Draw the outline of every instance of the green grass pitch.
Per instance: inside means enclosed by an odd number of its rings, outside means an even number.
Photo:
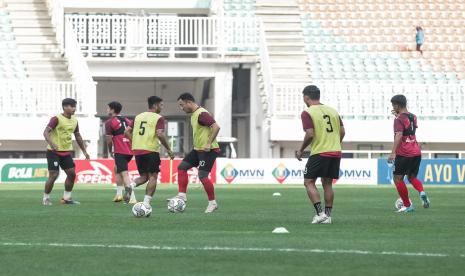
[[[217,186],[218,212],[208,215],[203,213],[206,206],[206,197],[202,187],[190,185],[187,209],[183,214],[168,214],[165,199],[177,193],[173,186],[160,185],[153,202],[152,217],[139,219],[133,217],[129,206],[111,202],[115,192],[111,185],[77,185],[73,197],[83,203],[79,206],[63,206],[58,203],[63,185],[58,183],[52,195],[53,206],[41,206],[42,184],[0,184],[0,275],[7,275],[390,275],[463,275],[465,266],[465,187],[426,187],[432,204],[430,209],[423,209],[414,190],[409,191],[417,211],[409,214],[396,214],[392,208],[397,197],[394,187],[335,187],[336,195],[332,225],[311,225],[310,220],[314,214],[313,207],[308,200],[303,186],[257,185]],[[275,227],[285,227],[290,234],[271,234]],[[137,188],[136,195],[141,201],[144,189]],[[282,197],[272,197],[273,192],[280,192]]]

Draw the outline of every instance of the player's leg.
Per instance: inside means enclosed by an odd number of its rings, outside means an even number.
[[[52,205],[52,203],[50,199],[50,194],[53,190],[54,184],[59,175],[59,160],[58,156],[54,153],[48,150],[46,154],[48,166],[48,171],[49,175],[47,180],[45,183],[43,198],[43,205]]]
[[[188,177],[188,173],[187,173],[190,168],[198,166],[199,161],[196,153],[193,149],[189,154],[185,156],[181,163],[179,164],[177,169],[178,171],[178,193],[175,197],[179,198],[187,202],[187,195]]]
[[[404,180],[405,175],[408,173],[409,159],[408,157],[396,156],[394,166],[395,166],[393,174],[394,183],[399,195],[403,202],[404,207],[399,210],[401,212],[408,212],[413,211],[413,205],[412,207],[408,194],[408,190]]]
[[[419,192],[421,201],[424,208],[429,208],[430,204],[429,198],[424,190],[424,188],[422,183],[417,177],[418,174],[421,161],[421,156],[416,156],[418,157],[413,157],[410,170],[408,174],[408,179],[409,181],[415,189]]]
[[[149,156],[151,154],[144,154],[142,155],[136,155],[135,157],[137,168],[138,168],[139,176],[131,181],[128,187],[125,188],[126,193],[125,202],[129,203],[130,198],[134,198],[134,189],[139,186],[146,183],[149,179],[149,163],[148,163],[150,159]]]
[[[114,198],[113,197],[113,202],[122,202],[123,200],[123,192],[124,188],[123,183],[123,179],[121,173],[119,173],[118,174],[117,169],[115,165],[115,172],[116,188],[116,194]]]
[[[60,164],[61,168],[65,171],[67,178],[66,176],[65,185],[65,189],[62,200],[61,201],[62,204],[80,204],[80,202],[72,199],[72,191],[73,189],[76,176],[74,162],[71,156],[60,157]]]
[[[199,166],[199,178],[201,182],[208,197],[208,205],[204,213],[211,213],[218,209],[218,205],[215,198],[215,191],[214,186],[209,177],[210,172],[213,167],[217,157],[218,153],[214,151],[208,152],[198,152]]]
[[[325,177],[322,178],[322,183],[324,191],[325,205],[325,215],[329,218],[322,223],[328,224],[332,224],[331,215],[333,206],[334,198],[333,184],[333,180],[339,178],[340,165],[341,159],[339,158],[325,157],[321,157],[325,160],[322,163],[324,164],[326,171]]]
[[[146,188],[146,192],[144,198],[144,203],[150,205],[152,199],[156,190],[157,182],[158,178],[158,174],[160,171],[160,166],[161,162],[160,157],[158,153],[150,153],[147,159],[147,168],[148,172],[147,174],[148,178],[148,182]]]
[[[304,185],[306,189],[307,194],[315,209],[316,214],[312,220],[312,224],[317,224],[327,219],[324,213],[321,205],[321,201],[319,192],[316,186],[316,179],[322,175],[321,161],[321,157],[318,155],[310,156],[307,162],[304,173]]]

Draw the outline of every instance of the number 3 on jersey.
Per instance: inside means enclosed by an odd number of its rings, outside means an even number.
[[[326,128],[326,131],[329,133],[333,132],[333,127],[331,121],[331,119],[329,115],[323,115],[323,117],[326,121],[326,123],[330,126]]]

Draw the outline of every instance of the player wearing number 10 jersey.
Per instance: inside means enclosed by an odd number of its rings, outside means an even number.
[[[300,162],[303,152],[308,148],[310,151],[310,156],[306,165],[304,173],[304,184],[306,188],[308,196],[314,206],[316,213],[312,221],[313,224],[323,223],[327,224],[331,224],[331,214],[334,197],[332,186],[333,180],[339,178],[340,161],[342,156],[341,149],[341,145],[345,132],[341,118],[336,110],[320,103],[320,91],[318,87],[311,85],[303,89],[303,100],[308,107],[307,111],[303,111],[301,116],[305,137],[300,150],[296,151],[296,157]],[[319,192],[315,185],[316,181],[320,177],[323,185],[325,202],[325,211],[322,210],[320,196]]]

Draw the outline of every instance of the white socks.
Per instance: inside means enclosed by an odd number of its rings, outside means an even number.
[[[46,199],[50,199],[50,194],[48,194],[44,193],[43,196],[44,201]]]
[[[208,202],[210,203],[208,204],[217,204],[216,200],[212,200]]]
[[[118,196],[122,196],[123,190],[124,190],[124,186],[117,186],[117,190],[116,195]]]
[[[131,194],[130,199],[132,201],[136,201],[135,193],[134,189]]]
[[[131,181],[130,186],[133,190],[134,189],[136,188],[136,183],[132,182]]]
[[[71,192],[64,191],[63,199],[67,200],[71,199]]]
[[[152,201],[152,196],[145,195],[144,197],[144,201],[143,202],[149,205],[150,205],[151,199]]]

